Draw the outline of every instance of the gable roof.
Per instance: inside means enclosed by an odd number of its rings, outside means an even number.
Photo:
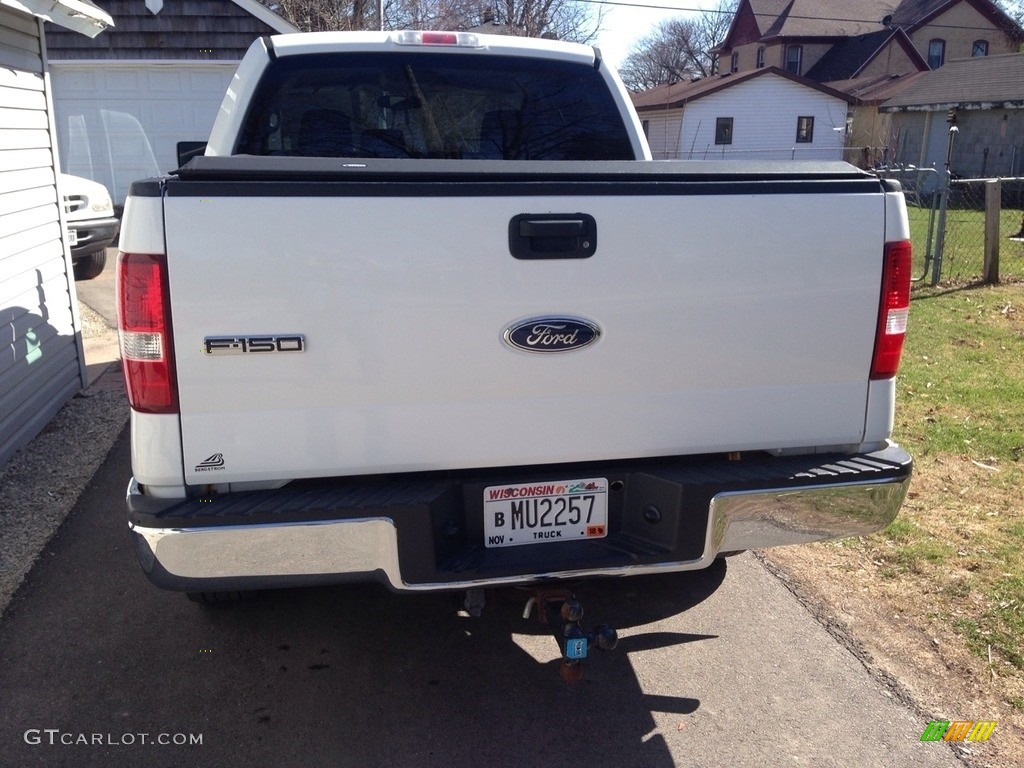
[[[856,97],[822,84],[814,82],[776,67],[768,67],[748,71],[705,78],[696,81],[663,85],[632,95],[631,98],[636,111],[656,109],[664,110],[683,107],[688,103],[740,84],[768,75],[778,76],[803,86],[851,103],[856,102]]]
[[[965,2],[984,16],[996,27],[1015,39],[1024,39],[1024,31],[991,0],[742,0],[726,38],[719,48],[728,48],[734,44],[734,37],[739,30],[738,21],[742,16],[752,14],[763,41],[781,38],[791,38],[836,40],[872,34],[886,29],[882,22],[888,18],[890,28],[898,27],[911,31],[925,25],[961,2]]]
[[[925,75],[928,71],[921,71],[902,75],[883,75],[867,78],[863,77],[825,83],[830,87],[848,94],[855,98],[862,104],[877,105],[884,102],[904,90]]]
[[[899,45],[918,71],[924,71],[930,68],[903,28],[883,29],[876,32],[843,39],[833,45],[829,51],[806,73],[806,78],[820,82],[828,82],[854,78],[890,45]]]
[[[768,28],[764,38],[787,37],[839,38],[862,35],[878,31],[882,27],[881,21],[888,15],[892,15],[899,0],[792,0],[786,8]]]
[[[913,30],[926,25],[938,16],[959,2],[965,2],[987,19],[996,27],[1015,39],[1024,39],[1024,30],[994,2],[987,0],[903,0],[893,15],[892,24]]]
[[[955,60],[946,63],[943,67],[926,73],[879,108],[884,112],[949,109],[954,107],[965,109],[1024,108],[1024,54],[1005,54],[994,56]]]
[[[758,39],[763,37],[767,29],[778,15],[783,11],[790,0],[741,0],[735,11],[728,31],[722,42],[712,50],[716,51],[731,47],[737,43],[751,42],[749,38]],[[735,41],[736,36],[744,39]]]

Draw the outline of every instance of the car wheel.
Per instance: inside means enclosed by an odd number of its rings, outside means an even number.
[[[73,266],[75,280],[86,280],[95,278],[103,272],[106,262],[106,254],[105,250],[101,250],[86,255],[77,260]]]

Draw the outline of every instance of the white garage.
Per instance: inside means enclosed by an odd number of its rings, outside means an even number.
[[[122,204],[132,181],[169,172],[178,167],[178,144],[184,142],[204,142],[208,136],[223,96],[236,67],[235,63],[202,63],[182,62],[121,64],[108,62],[85,64],[64,61],[51,63],[51,76],[57,112],[57,133],[62,166],[66,172],[101,182],[108,188],[116,203]]]

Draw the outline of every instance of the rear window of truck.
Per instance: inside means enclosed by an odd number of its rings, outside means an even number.
[[[576,63],[499,56],[396,52],[305,55],[277,58],[264,74],[245,121],[236,154],[296,156],[537,160],[635,160],[623,118],[599,72],[592,67]]]

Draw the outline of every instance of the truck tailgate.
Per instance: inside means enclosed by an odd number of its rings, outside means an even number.
[[[634,181],[543,184],[513,179],[503,184],[171,181],[164,210],[186,483],[219,483],[389,472],[551,463],[713,452],[859,444],[864,436],[869,372],[877,320],[884,233],[884,196],[876,182],[727,182],[715,185]],[[581,214],[594,217],[597,241],[590,257],[519,259],[510,252],[510,221],[521,214]],[[546,316],[583,318],[601,330],[599,340],[583,349],[537,355],[508,345],[503,334],[519,320]],[[210,350],[207,339],[303,338],[280,351]]]

